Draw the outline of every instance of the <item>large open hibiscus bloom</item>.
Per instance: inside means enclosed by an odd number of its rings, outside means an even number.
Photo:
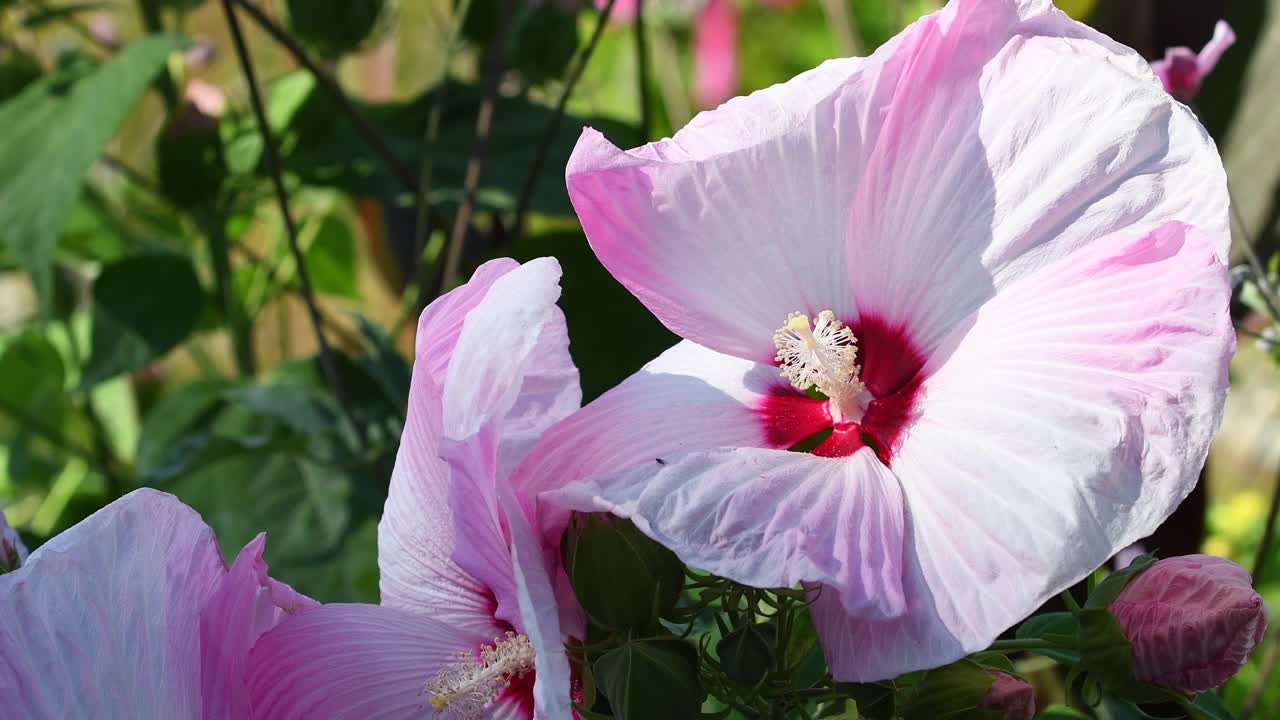
[[[815,585],[814,612],[831,669],[839,679],[871,680],[944,663],[987,645],[997,634],[1160,523],[1192,488],[1221,417],[1234,338],[1227,311],[1227,194],[1221,158],[1192,114],[1168,96],[1141,57],[1039,0],[956,0],[912,25],[870,57],[831,61],[792,80],[700,115],[673,138],[623,152],[592,130],[584,132],[566,170],[569,192],[593,248],[608,269],[684,341],[544,436],[516,472],[516,482],[545,504],[623,514],[694,566],[755,586]],[[804,440],[817,443],[810,455],[786,451]],[[552,513],[549,534],[563,523]]]
[[[269,577],[262,556],[265,536],[259,535],[242,550],[230,568],[224,563],[213,533],[196,512],[169,495],[144,488],[119,499],[38,548],[18,570],[0,576],[0,716],[29,720],[64,720],[68,718],[157,718],[218,720],[249,717],[249,697],[245,677],[249,651],[258,636],[284,619],[314,607],[316,603]]]
[[[570,675],[549,563],[507,479],[509,470],[544,429],[577,409],[581,400],[577,371],[570,358],[564,317],[556,306],[560,268],[552,258],[522,264],[498,259],[479,267],[470,282],[430,304],[419,321],[408,415],[378,536],[382,605],[335,604],[323,606],[274,629],[255,646],[250,660],[254,718],[346,718],[354,720],[414,718],[437,713],[462,720],[481,718],[570,718]],[[581,625],[574,612],[565,611],[567,630]]]

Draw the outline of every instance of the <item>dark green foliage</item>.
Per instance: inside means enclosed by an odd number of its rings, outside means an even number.
[[[52,298],[51,265],[60,230],[79,195],[83,178],[171,52],[182,46],[180,40],[166,36],[153,36],[132,44],[100,68],[86,72],[81,66],[49,76],[31,84],[0,107],[0,171],[0,238],[27,272],[47,307]]]
[[[596,684],[608,699],[614,717],[620,720],[647,720],[654,718],[681,720],[698,717],[705,694],[698,679],[698,654],[690,645],[675,639],[647,639],[629,642],[608,652],[596,661],[593,668]]]
[[[205,297],[199,281],[188,259],[177,254],[142,254],[128,257],[104,268],[93,285],[93,321],[92,352],[85,367],[81,385],[87,387],[121,373],[139,369],[172,349],[195,329],[201,314]]]
[[[325,57],[334,58],[353,50],[371,33],[383,11],[384,0],[288,0],[289,29],[298,37]]]

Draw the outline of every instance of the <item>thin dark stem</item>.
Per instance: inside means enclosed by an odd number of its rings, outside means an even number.
[[[1271,502],[1265,522],[1263,534],[1256,553],[1251,573],[1253,586],[1258,588],[1275,540],[1277,518],[1280,514],[1280,473],[1278,473],[1275,482],[1275,486],[1272,490]]]
[[[392,337],[398,336],[403,327],[417,311],[421,301],[422,288],[429,284],[423,260],[423,255],[437,223],[431,210],[430,194],[433,188],[433,176],[435,153],[441,119],[448,100],[449,74],[460,43],[461,32],[471,8],[471,0],[460,0],[454,14],[453,21],[449,31],[441,73],[435,84],[435,91],[430,95],[431,103],[424,139],[417,194],[415,232],[412,258],[414,264],[405,289],[401,314],[392,329]],[[438,275],[443,269],[437,262],[434,271]]]
[[[1240,245],[1255,277],[1255,283],[1264,302],[1271,314],[1272,321],[1280,323],[1280,300],[1277,296],[1276,289],[1272,284],[1267,270],[1254,248],[1254,241],[1234,200],[1234,195],[1229,191],[1229,199],[1232,217],[1239,229],[1241,240]]]
[[[632,26],[634,43],[636,48],[637,78],[636,77],[640,114],[639,131],[640,139],[647,142],[651,133],[652,113],[648,74],[649,70],[648,44],[644,11],[645,7],[645,0],[636,0],[634,21]],[[602,17],[601,26],[603,25],[603,20],[608,18],[612,3],[601,12]],[[595,34],[593,34],[593,42],[588,47],[594,47]]]
[[[411,169],[403,163],[360,109],[350,100],[334,78],[313,59],[305,51],[291,35],[264,13],[262,9],[248,0],[234,0],[254,21],[263,30],[290,53],[294,59],[313,75],[319,84],[337,103],[339,108],[353,123],[357,131],[380,157],[390,171],[407,190],[416,191],[418,184]]]
[[[566,111],[567,104],[593,53],[599,42],[617,0],[610,0],[599,13],[592,34],[565,82],[564,88],[559,98],[555,109],[544,132],[517,202],[512,232],[513,239],[517,239],[523,235],[525,222],[532,196]],[[637,10],[643,5],[642,1],[637,4]]]
[[[138,5],[143,21],[144,27],[148,34],[155,34],[164,32],[160,9],[157,0],[138,0]],[[172,111],[178,107],[179,101],[177,89],[167,67],[162,67],[157,80],[157,85],[164,99],[167,108]]]
[[[475,127],[475,139],[465,172],[462,201],[455,216],[442,270],[433,281],[429,297],[433,298],[450,288],[459,270],[471,217],[474,210],[479,181],[487,149],[498,90],[505,64],[504,51],[507,30],[515,11],[516,0],[504,0],[501,13],[490,48],[491,53],[483,96],[478,110]]]
[[[270,130],[256,77],[238,19],[232,6],[234,0],[221,0],[241,68],[248,86],[251,103],[263,141],[265,161],[271,178],[280,212],[283,220],[290,249],[295,261],[302,298],[307,308],[318,347],[321,367],[342,412],[346,415],[362,445],[364,441],[363,432],[351,414],[323,327],[323,320],[317,304],[299,241],[297,228],[291,213],[276,146]]]

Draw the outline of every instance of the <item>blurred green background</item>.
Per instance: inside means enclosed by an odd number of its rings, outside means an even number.
[[[732,92],[743,93],[783,81],[831,57],[870,52],[921,14],[937,9],[935,0],[726,0],[733,23],[710,27],[705,2],[678,0],[616,1],[608,24],[592,5],[504,0],[235,0],[296,229],[296,256],[274,191],[272,167],[222,2],[193,0],[84,1],[0,0],[0,506],[32,548],[126,491],[145,484],[171,491],[203,513],[229,556],[264,529],[272,574],[320,600],[377,601],[376,528],[403,420],[415,318],[424,304],[490,257],[555,255],[565,268],[563,301],[587,399],[616,384],[675,340],[596,263],[572,215],[563,184],[563,166],[582,126],[593,125],[624,146],[671,134],[708,101],[699,95],[699,76],[730,56]],[[1206,82],[1195,107],[1223,150],[1239,215],[1238,240],[1254,242],[1265,259],[1275,253],[1280,206],[1279,9],[1274,1],[1065,0],[1058,5],[1155,59],[1169,46],[1201,47],[1224,16],[1240,38]],[[1197,501],[1171,523],[1161,548],[1222,554],[1251,567],[1280,465],[1280,384],[1267,314],[1247,291],[1235,311],[1242,331],[1227,419]],[[1225,694],[1239,709],[1275,651],[1264,648]],[[1273,558],[1259,577],[1270,606],[1280,603],[1280,562]],[[1254,717],[1280,717],[1280,680],[1271,680]],[[698,50],[729,28],[729,54]],[[329,348],[318,355],[317,325]],[[304,292],[301,256],[312,293]]]

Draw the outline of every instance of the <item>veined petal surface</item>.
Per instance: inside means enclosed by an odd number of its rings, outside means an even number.
[[[114,502],[36,549],[19,570],[0,576],[0,705],[5,714],[32,720],[63,720],[67,718],[160,718],[191,719],[202,718],[200,611],[227,571],[212,532],[198,514],[168,494],[141,488]]]

